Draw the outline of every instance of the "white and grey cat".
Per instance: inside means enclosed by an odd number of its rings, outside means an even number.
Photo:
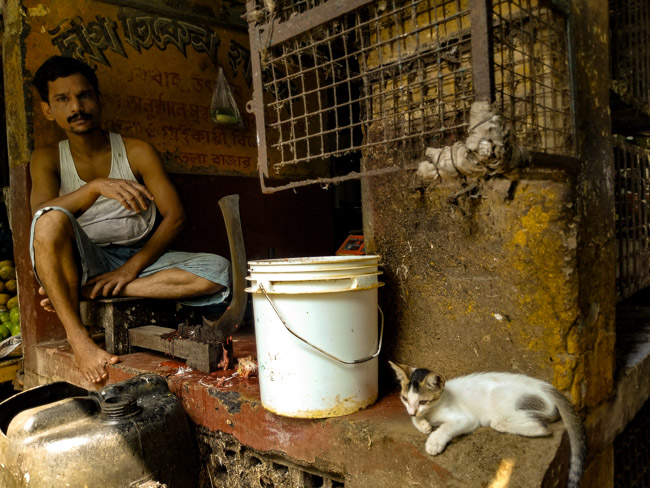
[[[568,484],[568,488],[578,488],[583,469],[586,447],[583,425],[569,400],[551,385],[541,380],[520,374],[493,372],[471,374],[446,381],[442,375],[420,368],[415,368],[389,361],[401,384],[401,399],[412,418],[412,422],[420,432],[430,433],[426,443],[427,454],[436,455],[443,451],[448,443],[457,436],[469,433],[481,426],[488,426],[498,431],[532,437],[550,435],[548,423],[562,418],[568,432],[571,450],[571,459]]]

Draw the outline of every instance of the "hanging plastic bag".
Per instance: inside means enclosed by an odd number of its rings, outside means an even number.
[[[240,113],[222,69],[223,68],[219,67],[218,77],[213,94],[210,113],[213,121],[220,125],[231,127],[243,127],[243,122]]]

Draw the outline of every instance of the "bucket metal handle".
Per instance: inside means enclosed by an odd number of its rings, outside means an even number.
[[[377,357],[380,353],[382,345],[384,328],[384,314],[380,307],[378,306],[381,318],[381,323],[378,347],[374,354],[360,359],[349,361],[340,358],[318,347],[307,340],[290,328],[280,312],[272,301],[261,283],[258,284],[259,288],[262,292],[286,329],[294,336],[306,344],[310,346],[326,356],[330,358],[345,364],[357,364],[366,362]]]

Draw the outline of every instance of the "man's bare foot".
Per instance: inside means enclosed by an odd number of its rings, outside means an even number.
[[[39,302],[44,309],[49,312],[55,312],[55,310],[51,303],[50,299],[47,296],[45,289],[41,286],[38,291],[40,295],[46,297]],[[83,286],[81,290],[81,296],[89,300],[92,287]]]
[[[45,298],[44,299],[40,301],[40,304],[46,311],[51,312],[55,312],[55,310],[46,294],[46,293],[45,289],[41,286],[38,291],[40,295],[45,296]]]
[[[98,384],[106,380],[108,377],[107,365],[112,365],[119,362],[119,356],[110,354],[95,344],[92,339],[87,337],[81,337],[75,341],[69,340],[73,350],[79,368],[86,379],[90,382]]]

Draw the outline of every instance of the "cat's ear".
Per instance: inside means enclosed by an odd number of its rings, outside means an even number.
[[[396,375],[400,382],[404,383],[408,383],[412,369],[408,366],[393,362],[389,360],[389,363],[393,370],[395,371]]]
[[[429,373],[425,379],[425,383],[430,389],[435,390],[443,390],[445,383],[445,379],[442,375],[435,373]]]

